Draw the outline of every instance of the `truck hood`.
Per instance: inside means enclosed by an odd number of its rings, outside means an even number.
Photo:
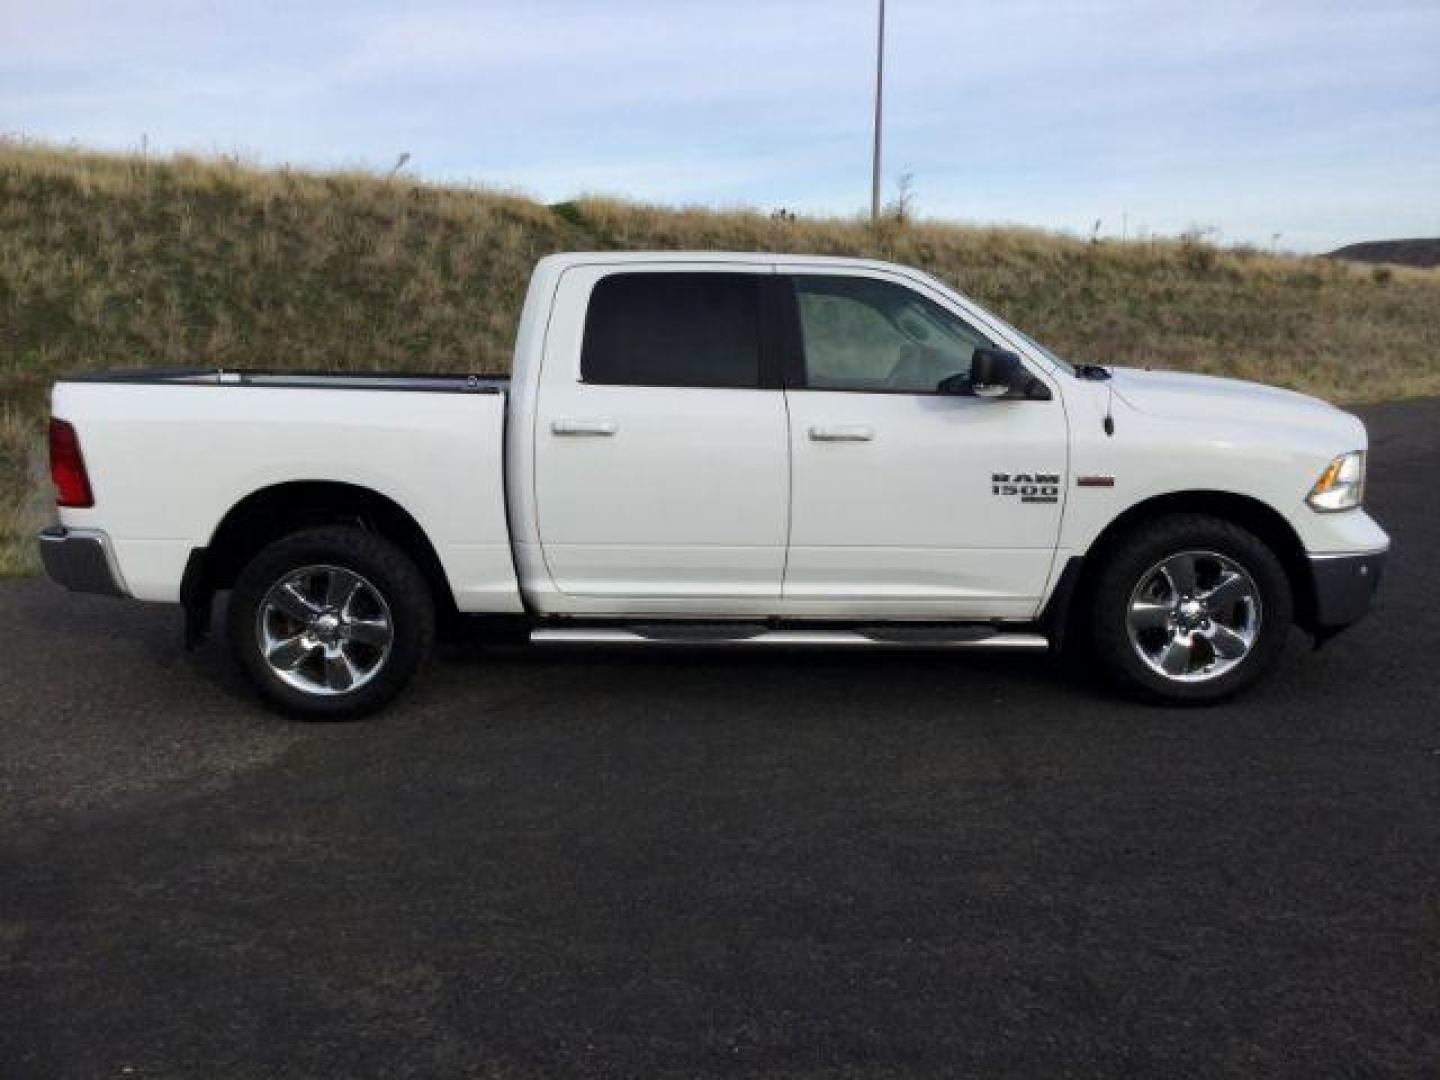
[[[1362,422],[1323,400],[1300,393],[1249,381],[1175,372],[1161,372],[1130,368],[1113,368],[1111,384],[1118,397],[1137,410],[1158,417],[1188,420],[1217,420],[1300,427],[1333,435],[1343,449],[1355,449],[1366,445]]]

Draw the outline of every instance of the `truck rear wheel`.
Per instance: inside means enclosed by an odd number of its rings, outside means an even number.
[[[1174,702],[1210,702],[1225,699],[1249,687],[1271,667],[1281,654],[1292,618],[1292,596],[1286,572],[1273,551],[1253,533],[1230,522],[1205,515],[1177,514],[1144,523],[1121,540],[1099,572],[1092,598],[1092,640],[1098,660],[1119,683],[1151,697]]]
[[[347,719],[373,712],[388,703],[404,688],[427,657],[434,641],[435,613],[429,587],[412,560],[385,538],[352,527],[322,527],[297,532],[268,545],[242,570],[231,595],[227,617],[230,646],[250,681],[266,699],[287,713],[305,719]]]

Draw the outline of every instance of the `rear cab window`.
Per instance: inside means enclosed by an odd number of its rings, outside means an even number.
[[[679,272],[620,272],[604,277],[593,286],[586,312],[581,357],[581,378],[584,383],[604,385],[757,389],[761,387],[762,345],[760,276],[747,273]]]

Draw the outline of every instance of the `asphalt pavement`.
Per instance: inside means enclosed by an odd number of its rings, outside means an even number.
[[[175,610],[70,595],[42,580],[0,582],[0,1077],[1155,1075],[1411,1076],[1440,1073],[1440,518],[1440,399],[1362,409],[1372,434],[1370,509],[1395,538],[1380,611],[1315,654],[1297,631],[1275,677],[1223,708],[1171,710],[1118,699],[1040,658],[911,653],[594,652],[452,647],[393,710],[362,724],[307,727],[259,708],[217,644],[186,655]]]

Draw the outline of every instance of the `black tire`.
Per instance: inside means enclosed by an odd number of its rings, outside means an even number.
[[[382,537],[351,527],[306,528],[265,546],[240,573],[230,597],[226,623],[231,648],[247,678],[267,701],[289,716],[309,720],[343,720],[370,714],[390,702],[409,682],[428,657],[435,638],[435,605],[428,583],[411,559],[400,549]],[[266,658],[265,642],[277,619],[283,628],[290,617],[274,600],[286,580],[315,581],[321,590],[333,579],[345,584],[357,576],[366,589],[351,593],[349,603],[370,605],[355,618],[388,639],[383,645],[349,638],[349,608],[342,620],[346,629],[336,628],[334,616],[323,630],[330,635],[326,644],[306,647],[305,642],[316,640],[298,618],[280,636],[294,632],[298,641],[286,658],[304,653],[305,659],[283,673]],[[336,665],[350,668],[351,687],[345,687],[346,672],[331,680],[328,658],[334,653]],[[340,607],[309,596],[325,613],[340,612]],[[293,578],[308,568],[320,568],[315,576]],[[342,644],[347,656],[338,656]]]
[[[1257,535],[1231,522],[1203,514],[1173,514],[1142,523],[1120,539],[1101,566],[1090,594],[1090,644],[1095,659],[1114,682],[1149,699],[1175,703],[1209,703],[1227,699],[1250,687],[1274,665],[1283,650],[1293,615],[1293,596],[1286,571],[1274,552]],[[1166,675],[1151,665],[1163,659],[1173,631],[1167,626],[1137,632],[1132,641],[1131,605],[1143,583],[1157,581],[1156,571],[1166,560],[1202,552],[1201,558],[1188,560],[1203,573],[1239,569],[1248,575],[1259,603],[1254,608],[1258,622],[1247,651],[1239,657],[1223,657],[1199,630],[1179,640],[1195,642],[1186,661],[1177,650],[1177,666],[1190,665],[1182,674]],[[1244,600],[1228,610],[1242,621],[1250,610]],[[1172,592],[1162,592],[1158,604],[1169,605]],[[1192,595],[1205,594],[1203,581]],[[1206,674],[1206,662],[1218,673]],[[1203,625],[1208,630],[1212,624],[1207,616]],[[1210,554],[1229,562],[1228,568]],[[1178,612],[1163,617],[1182,618]]]

